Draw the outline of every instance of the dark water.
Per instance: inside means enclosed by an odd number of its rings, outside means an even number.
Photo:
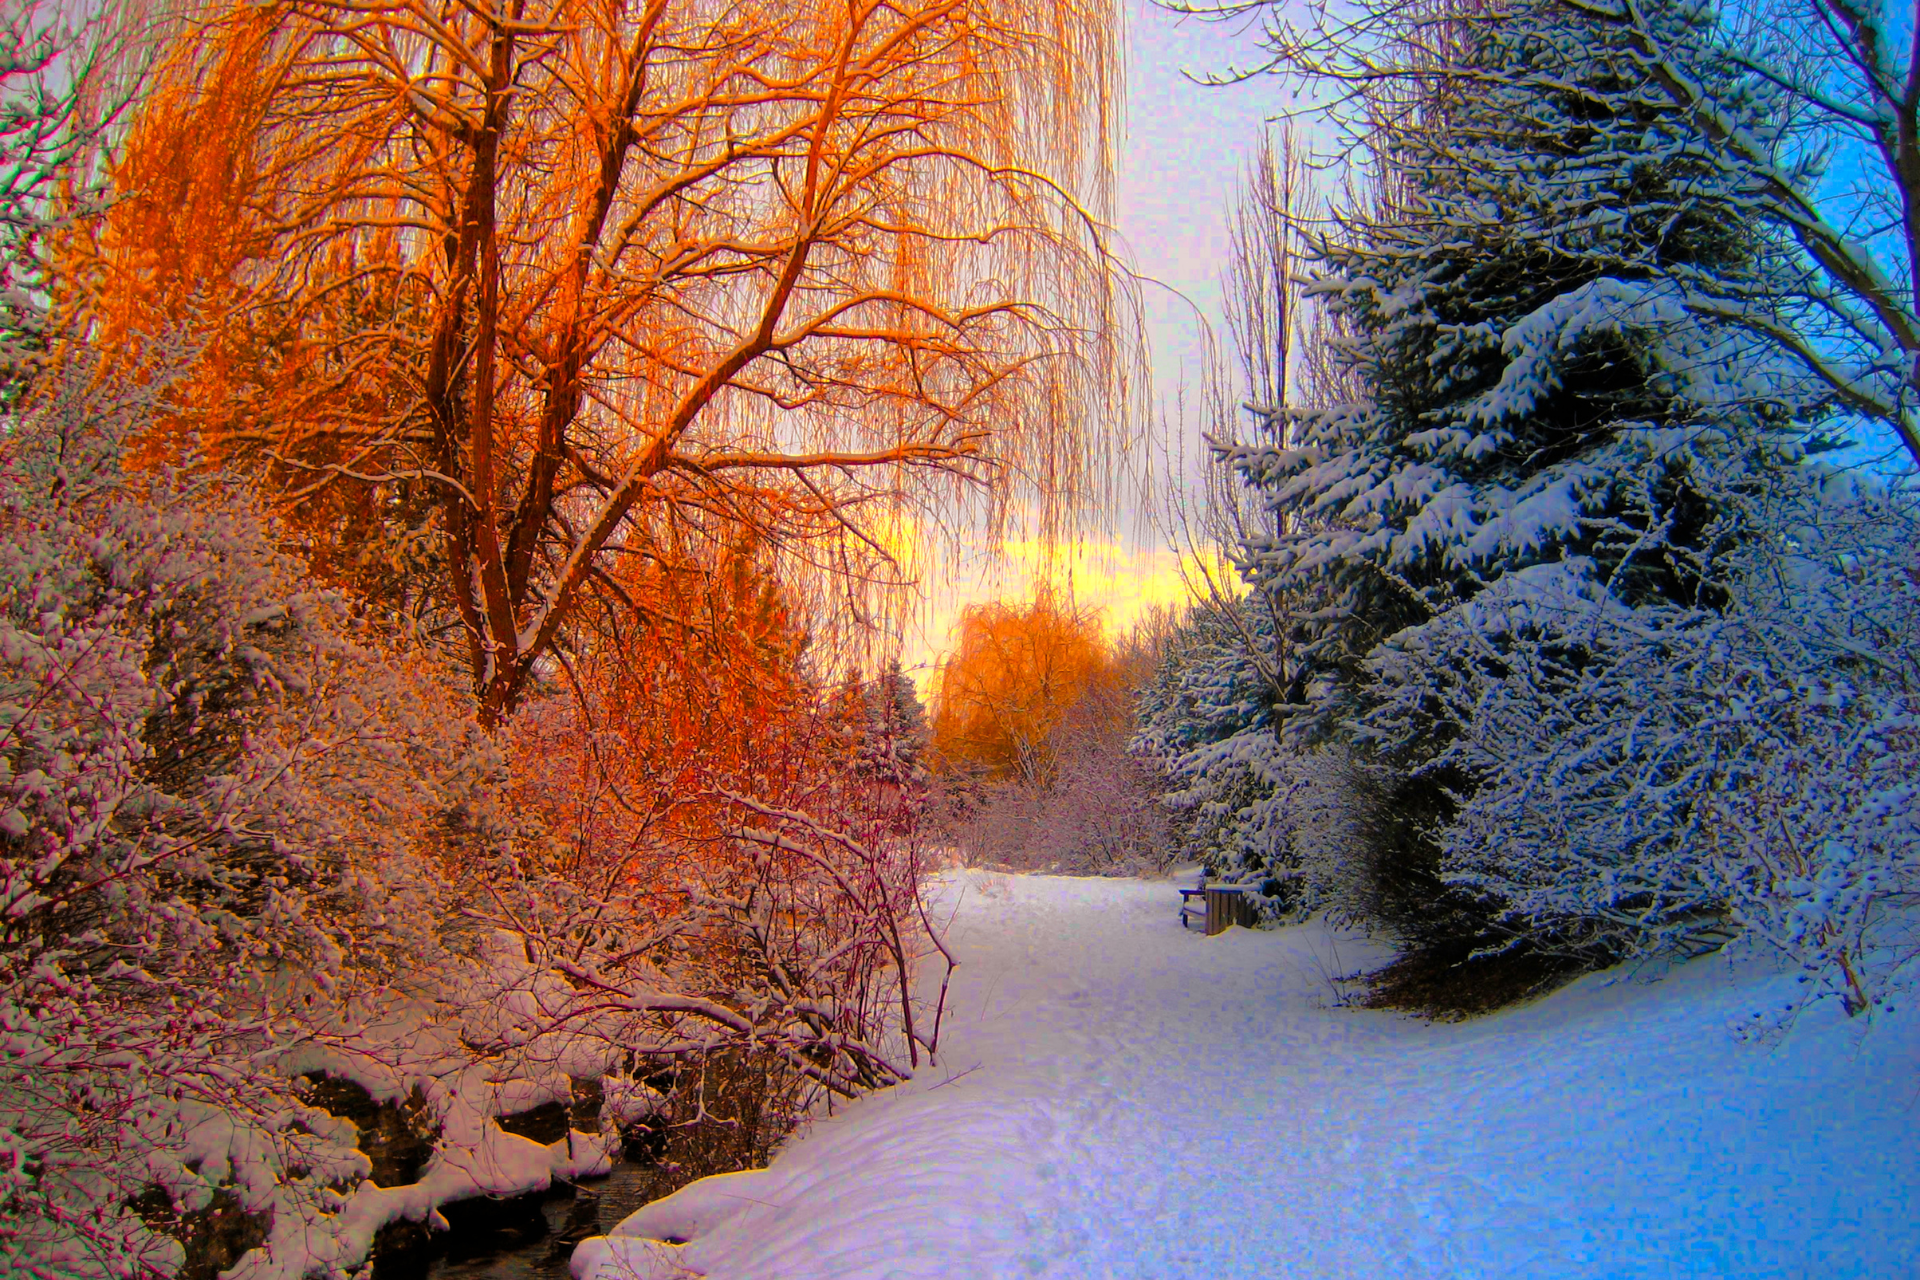
[[[434,1241],[433,1251],[441,1256],[389,1256],[375,1259],[374,1280],[567,1280],[573,1249],[581,1239],[605,1233],[657,1195],[660,1170],[648,1165],[620,1161],[607,1177],[581,1180],[575,1185],[560,1184],[545,1194],[506,1201],[477,1200],[444,1207],[453,1230]]]

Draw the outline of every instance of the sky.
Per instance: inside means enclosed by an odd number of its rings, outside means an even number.
[[[1227,223],[1237,186],[1269,117],[1282,107],[1282,82],[1272,77],[1219,87],[1196,84],[1191,78],[1258,62],[1258,29],[1246,18],[1217,23],[1173,14],[1145,0],[1126,0],[1130,50],[1127,69],[1126,130],[1117,149],[1116,220],[1122,245],[1137,272],[1161,283],[1144,289],[1157,390],[1164,395],[1177,387],[1184,373],[1190,380],[1203,356],[1198,317],[1220,331],[1220,277],[1227,258]]]
[[[1144,0],[1124,0],[1128,31],[1124,133],[1117,139],[1114,216],[1117,247],[1139,277],[1152,375],[1153,424],[1128,463],[1137,475],[1195,474],[1200,425],[1189,408],[1207,357],[1208,332],[1223,344],[1220,277],[1227,259],[1227,228],[1237,183],[1269,117],[1280,107],[1282,86],[1273,78],[1220,88],[1196,84],[1192,78],[1258,61],[1258,29],[1247,21],[1209,22],[1170,13]],[[1182,558],[1151,517],[1141,482],[1121,486],[1115,511],[1090,513],[1089,532],[1058,553],[1054,571],[1067,577],[1077,603],[1100,610],[1110,633],[1122,632],[1150,608],[1186,599]],[[1047,549],[1033,539],[1012,539],[996,552],[981,546],[928,587],[925,604],[904,635],[903,660],[925,690],[964,605],[997,598],[1027,598],[1047,561]]]

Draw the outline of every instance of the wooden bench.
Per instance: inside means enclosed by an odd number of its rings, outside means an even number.
[[[1204,924],[1205,912],[1205,884],[1197,887],[1179,889],[1181,901],[1179,915],[1183,929],[1189,928],[1189,918],[1199,918]],[[1201,900],[1197,906],[1191,900],[1197,898]]]
[[[1256,913],[1246,895],[1252,890],[1245,886],[1209,885],[1203,880],[1197,887],[1180,889],[1180,919],[1183,929],[1189,927],[1189,918],[1203,921],[1206,936],[1214,936],[1232,925],[1253,928]]]

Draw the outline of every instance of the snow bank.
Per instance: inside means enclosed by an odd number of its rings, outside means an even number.
[[[379,1229],[406,1219],[445,1229],[442,1206],[480,1196],[509,1197],[546,1189],[555,1181],[606,1174],[620,1139],[616,1121],[630,1121],[657,1107],[660,1095],[617,1072],[624,1054],[614,1038],[543,1028],[570,997],[563,981],[528,962],[519,936],[501,931],[481,940],[475,956],[444,977],[445,985],[466,995],[464,1016],[453,1018],[425,1001],[395,997],[376,1003],[379,1012],[327,1041],[317,1040],[282,1058],[278,1066],[289,1074],[322,1073],[359,1084],[379,1103],[398,1103],[415,1094],[424,1101],[436,1135],[432,1156],[415,1182],[382,1188],[362,1175],[329,1215],[302,1214],[288,1196],[268,1196],[273,1213],[267,1240],[227,1274],[229,1280],[298,1280],[307,1275],[339,1275],[364,1261]],[[608,1115],[597,1134],[571,1130],[550,1145],[506,1132],[494,1121],[547,1104],[572,1102],[574,1079],[600,1081],[610,1098]]]
[[[1882,1017],[1869,1035],[1829,1006],[1805,1014],[1781,1036],[1741,1035],[1797,996],[1793,981],[1750,962],[1698,961],[1651,983],[1649,973],[1592,975],[1544,1001],[1473,1023],[1439,1026],[1334,1006],[1335,977],[1378,961],[1379,950],[1318,925],[1208,939],[1180,929],[1168,884],[955,873],[943,885],[959,960],[940,1065],[906,1085],[864,1098],[795,1140],[767,1170],[704,1180],[646,1208],[575,1254],[576,1280],[1016,1276],[1654,1276],[1909,1276],[1920,1251],[1920,1167],[1913,1073],[1920,1023],[1904,1012]]]

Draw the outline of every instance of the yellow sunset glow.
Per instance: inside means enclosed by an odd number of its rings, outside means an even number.
[[[1183,606],[1207,591],[1206,576],[1230,590],[1239,580],[1216,551],[1198,556],[1166,547],[1129,545],[1117,539],[1082,537],[1049,543],[1037,538],[1007,540],[996,555],[984,552],[951,582],[931,587],[919,616],[909,621],[903,639],[903,661],[925,693],[952,639],[960,614],[967,606],[997,599],[1026,601],[1046,582],[1081,607],[1098,610],[1106,636],[1117,640],[1153,608]]]

